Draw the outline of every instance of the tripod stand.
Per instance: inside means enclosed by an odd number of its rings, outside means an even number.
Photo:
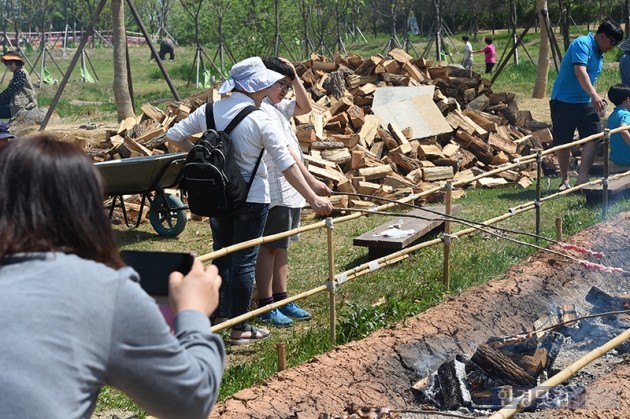
[[[51,53],[48,48],[44,40],[41,44],[40,52],[37,57],[32,67],[36,66],[41,58],[40,73],[38,75],[40,82],[39,86],[41,87],[43,83],[50,84],[55,84],[51,79],[46,77],[46,73],[49,71],[46,68],[46,55],[50,58],[62,76],[64,76],[64,73],[61,69]]]
[[[221,78],[224,79],[226,78],[225,67],[225,56],[230,59],[232,64],[236,63],[234,56],[225,41],[223,32],[222,28],[223,16],[222,12],[218,17],[219,44],[216,50],[213,58],[210,62],[217,72],[219,72]],[[217,57],[219,58],[220,68],[217,67],[215,63]]]
[[[311,18],[312,10],[312,6],[307,4],[306,0],[301,0],[298,5],[301,14],[303,27],[303,38],[301,41],[301,53],[303,54],[302,59],[306,59],[312,52],[317,51],[317,49],[312,42],[310,38],[308,29]],[[322,54],[324,53],[323,50],[325,46],[320,43],[320,47],[322,47]]]
[[[280,33],[280,25],[279,4],[279,0],[274,0],[275,12],[275,23],[274,46],[274,56],[279,57],[279,48],[281,42],[282,44],[292,60],[296,61],[291,51],[282,37]]]
[[[87,71],[86,62],[89,63],[91,69],[97,82],[101,82],[92,63],[85,49],[83,49],[81,57],[81,76],[83,81],[87,83],[93,83],[95,82],[92,78],[89,72]]]
[[[200,45],[197,45],[197,47],[188,80],[188,86],[192,78],[192,74],[193,70],[196,70],[196,83],[195,85],[197,88],[202,87],[208,87],[205,79],[204,83],[200,83],[200,73],[203,71],[205,74],[206,68],[203,60],[204,56],[213,66],[218,73],[223,74],[221,70],[217,68],[209,57]]]
[[[397,37],[396,26],[396,19],[397,15],[396,8],[396,3],[392,3],[390,10],[390,37],[383,51],[383,55],[385,55],[390,51],[395,48],[402,48],[402,47]]]

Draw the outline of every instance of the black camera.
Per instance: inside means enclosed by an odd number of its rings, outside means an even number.
[[[128,250],[122,250],[120,254],[124,262],[138,272],[140,276],[140,285],[149,295],[156,296],[167,296],[169,288],[169,277],[170,273],[177,271],[185,275],[190,272],[195,257],[192,253],[178,252],[146,251]]]

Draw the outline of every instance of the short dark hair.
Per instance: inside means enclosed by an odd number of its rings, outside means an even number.
[[[16,60],[7,60],[3,62],[8,65],[9,64],[13,63],[14,64],[18,67],[23,67],[24,63],[22,61]]]
[[[269,69],[288,77],[293,81],[295,78],[295,73],[291,66],[276,57],[266,57],[261,59],[265,66]]]
[[[467,35],[463,35],[465,36],[462,36],[462,40],[467,42],[468,40],[469,42],[469,37]]]
[[[488,44],[492,44],[493,40],[491,37],[485,37],[484,42]]]
[[[38,134],[28,138],[17,139],[0,149],[0,259],[16,253],[43,252],[60,252],[74,254],[82,258],[97,261],[113,268],[124,266],[118,252],[110,222],[104,210],[102,180],[98,171],[87,155],[73,143],[59,141],[46,134]]]
[[[615,106],[619,106],[623,101],[630,97],[630,86],[622,84],[617,84],[610,87],[608,91],[607,95],[609,99]]]
[[[613,39],[618,43],[622,41],[624,33],[620,26],[610,19],[605,19],[600,25],[597,30],[596,34],[603,33]]]

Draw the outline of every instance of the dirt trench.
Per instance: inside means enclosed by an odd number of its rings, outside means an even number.
[[[587,314],[591,308],[584,298],[593,285],[612,295],[630,293],[630,275],[588,271],[566,258],[547,252],[540,252],[525,262],[512,268],[506,275],[485,285],[476,287],[390,329],[379,331],[365,339],[341,346],[302,365],[277,374],[262,384],[242,391],[214,408],[211,418],[317,418],[320,414],[341,415],[346,405],[353,403],[360,406],[387,407],[394,410],[417,410],[423,407],[416,403],[410,388],[414,383],[436,369],[443,362],[461,353],[472,354],[478,346],[492,336],[509,336],[531,330],[537,318],[562,304],[575,304],[579,315]],[[555,418],[630,418],[630,364],[625,358],[607,356],[596,361],[575,377],[586,389],[587,401],[583,408],[522,414],[518,417]],[[596,262],[630,271],[630,213],[624,213],[578,234],[566,241],[605,253],[605,258]],[[565,367],[586,353],[572,352],[562,357],[562,350],[555,366]],[[419,418],[424,415],[410,415]]]

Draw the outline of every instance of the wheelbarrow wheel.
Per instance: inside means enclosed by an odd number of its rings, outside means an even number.
[[[177,237],[184,229],[187,222],[186,211],[182,210],[170,210],[167,208],[182,208],[184,206],[181,200],[172,194],[156,195],[151,205],[149,212],[149,217],[151,225],[159,235],[170,237]],[[165,205],[164,196],[169,206]]]

